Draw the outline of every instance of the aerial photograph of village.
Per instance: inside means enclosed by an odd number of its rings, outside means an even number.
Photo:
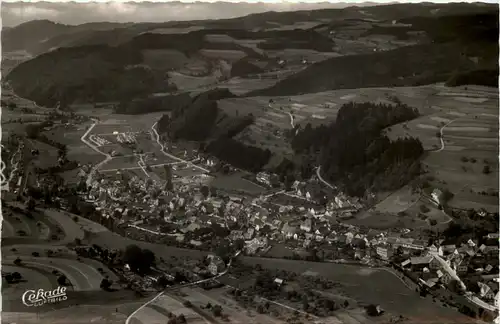
[[[294,3],[192,2],[4,2],[1,6],[1,262],[2,324],[390,324],[466,324],[499,323],[499,110],[498,65],[499,5],[493,1],[486,3]]]

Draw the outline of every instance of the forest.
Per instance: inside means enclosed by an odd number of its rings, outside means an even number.
[[[420,173],[420,164],[419,159],[424,152],[421,142],[415,138],[409,137],[392,140],[382,134],[384,128],[413,119],[419,116],[418,110],[401,103],[394,104],[356,103],[351,102],[342,106],[338,113],[336,121],[330,124],[314,128],[309,124],[302,129],[298,129],[295,136],[291,139],[293,148],[299,162],[286,161],[279,166],[277,172],[283,177],[294,177],[297,172],[303,178],[310,177],[316,166],[321,166],[321,173],[324,178],[342,186],[352,196],[363,196],[368,188],[374,191],[381,190],[391,190],[401,187]]]

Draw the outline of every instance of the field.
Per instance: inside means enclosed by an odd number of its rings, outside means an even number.
[[[241,191],[251,195],[256,195],[261,193],[266,190],[266,189],[250,181],[243,178],[243,174],[236,173],[229,175],[217,175],[209,184],[217,189],[225,191]]]
[[[154,69],[166,69],[164,70],[173,69],[177,69],[182,67],[191,60],[183,53],[179,51],[166,49],[161,50],[153,49],[142,50],[142,52],[144,59],[144,63]]]
[[[83,238],[83,228],[95,233],[99,233],[105,230],[101,226],[82,219],[77,216],[48,209],[43,211],[37,210],[30,212],[30,217],[23,213],[9,211],[8,207],[4,206],[3,211],[4,216],[2,250],[2,272],[19,272],[23,279],[16,283],[3,283],[2,287],[3,301],[3,312],[27,311],[20,302],[21,296],[27,289],[49,289],[57,287],[57,277],[63,273],[71,283],[67,291],[100,291],[101,280],[106,276],[117,283],[117,277],[105,266],[98,261],[82,258],[77,260],[75,254],[64,247],[65,244],[74,242],[75,238]],[[49,249],[53,253],[51,257],[45,256]],[[21,264],[13,264],[17,258],[21,260]],[[25,232],[22,236],[17,236],[19,231]],[[17,203],[11,203],[19,208]],[[72,218],[77,218],[77,223]],[[102,268],[102,272],[97,270]]]
[[[252,113],[255,117],[255,123],[239,134],[236,138],[243,143],[260,147],[282,156],[292,156],[292,150],[283,133],[298,124],[304,127],[308,122],[313,126],[334,121],[337,113],[342,105],[351,101],[360,102],[375,102],[393,104],[395,96],[402,102],[418,109],[422,117],[408,122],[390,127],[385,130],[387,136],[393,139],[406,136],[414,136],[419,138],[427,151],[423,163],[433,179],[432,185],[442,189],[449,189],[456,197],[450,201],[451,206],[462,208],[480,207],[484,203],[487,210],[498,211],[498,199],[494,194],[498,189],[498,139],[498,95],[494,89],[474,86],[451,88],[438,84],[429,86],[390,88],[374,88],[330,91],[286,97],[260,97],[232,98],[219,101],[219,107],[231,115],[246,115]],[[436,134],[443,130],[443,145]],[[483,173],[486,164],[489,168],[490,173]]]
[[[265,30],[278,30],[283,31],[288,30],[303,29],[305,30],[310,29],[320,24],[320,22],[318,21],[300,21],[302,22],[297,22],[293,24],[289,25],[284,25],[277,23],[271,23],[277,27],[268,28]]]
[[[248,55],[244,52],[240,50],[220,50],[206,49],[202,49],[199,53],[203,56],[208,58],[215,59],[222,59],[232,63],[237,61],[247,56]]]
[[[189,26],[191,27],[181,28],[159,28],[147,31],[149,32],[147,33],[166,34],[183,34],[190,33],[190,32],[204,29],[204,27],[202,26]]]
[[[100,162],[104,157],[90,148],[81,141],[81,137],[90,125],[90,123],[73,126],[62,126],[41,133],[49,138],[49,139],[60,143],[66,145],[67,149],[67,159],[76,161],[81,164],[95,163]]]
[[[281,51],[268,51],[266,52],[269,57],[278,57],[287,61],[287,65],[294,64],[302,64],[302,60],[305,59],[309,63],[314,63],[325,60],[329,58],[341,56],[341,54],[334,52],[319,52],[314,50],[306,49],[285,49]]]
[[[178,89],[183,91],[196,89],[202,87],[211,85],[215,85],[217,82],[217,78],[213,76],[203,76],[197,77],[179,73],[180,72],[170,72],[168,73],[170,81],[176,85]]]
[[[459,314],[454,310],[436,305],[429,299],[421,298],[413,289],[411,290],[395,275],[386,270],[347,265],[276,259],[254,258],[243,257],[243,261],[248,264],[259,264],[264,268],[292,271],[313,277],[319,275],[331,279],[340,284],[341,288],[337,289],[341,294],[352,298],[362,304],[379,304],[382,308],[395,315],[400,315],[410,318],[409,322],[418,323],[433,323],[440,322],[467,323],[470,319],[464,315]]]
[[[406,135],[418,137],[428,151],[423,162],[429,172],[432,186],[450,190],[455,196],[450,202],[451,207],[464,208],[484,208],[493,212],[498,212],[498,195],[493,193],[498,192],[498,132],[498,94],[490,88],[468,86],[452,90],[441,87],[436,87],[436,92],[427,99],[427,115],[407,123],[405,127],[398,125],[394,126],[388,131],[388,135],[392,138]],[[438,132],[442,132],[443,144],[437,136]],[[487,165],[489,173],[482,172]]]
[[[292,128],[292,124],[304,126],[309,122],[313,126],[328,123],[334,120],[338,111],[342,105],[351,101],[362,102],[368,101],[390,103],[389,97],[396,96],[403,102],[418,108],[424,106],[425,97],[433,91],[432,87],[417,87],[415,88],[371,88],[359,90],[342,90],[323,92],[286,97],[255,97],[226,99],[219,101],[219,107],[231,115],[246,115],[252,113],[255,117],[255,123],[236,137],[242,142],[264,148],[268,148],[273,152],[287,156],[292,154],[291,147],[282,133]],[[270,98],[275,102],[270,104]]]
[[[399,190],[388,195],[372,208],[357,215],[353,219],[345,220],[346,223],[359,226],[366,226],[371,228],[388,229],[396,227],[400,228],[442,230],[446,228],[452,219],[448,216],[427,198],[417,193],[412,192],[411,188],[405,186]],[[425,206],[428,211],[423,212],[420,206]],[[435,222],[434,226],[430,222]]]
[[[145,301],[138,302],[124,302],[111,304],[103,305],[80,305],[74,304],[66,308],[55,310],[49,310],[45,312],[36,313],[31,309],[26,312],[8,312],[4,311],[2,314],[2,319],[10,323],[36,324],[43,323],[66,324],[70,323],[75,324],[100,323],[113,324],[123,324],[128,316]],[[71,301],[73,296],[72,294],[68,294],[68,301]],[[87,302],[95,300],[95,298],[86,298]]]
[[[277,80],[273,79],[257,79],[259,78],[252,79],[235,77],[220,84],[220,88],[226,88],[236,95],[242,95],[251,91],[266,88],[271,86],[275,84]]]

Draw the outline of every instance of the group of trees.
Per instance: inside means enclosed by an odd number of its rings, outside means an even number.
[[[6,274],[5,277],[6,282],[10,284],[14,284],[19,282],[23,280],[23,279],[22,275],[18,272],[14,272],[12,273]]]
[[[125,250],[124,254],[123,261],[129,265],[132,271],[143,274],[147,273],[151,267],[155,264],[155,254],[151,251],[147,249],[142,249],[136,245],[129,245]]]
[[[419,116],[418,110],[401,103],[393,104],[355,103],[351,102],[342,106],[338,113],[337,120],[329,125],[324,125],[314,128],[309,124],[303,129],[299,129],[292,138],[292,146],[297,155],[301,157],[297,166],[291,160],[279,166],[277,172],[288,177],[299,172],[304,177],[310,177],[315,167],[320,165],[322,176],[327,179],[333,179],[344,186],[348,194],[356,196],[362,196],[367,188],[371,187],[376,190],[389,190],[397,188],[403,185],[420,173],[420,157],[424,151],[422,144],[418,139],[409,137],[392,140],[382,134],[384,128],[413,119]]]
[[[231,116],[218,108],[217,100],[234,97],[232,93],[226,89],[207,90],[193,98],[186,94],[178,95],[180,103],[171,109],[171,116],[165,115],[158,121],[158,133],[167,135],[171,140],[189,140],[202,142],[202,150],[228,163],[240,168],[252,171],[260,171],[269,161],[272,152],[256,147],[247,145],[232,139],[253,122],[254,118],[252,114],[241,116],[237,113]]]
[[[158,121],[158,130],[161,134],[166,133],[170,139],[182,139],[198,141],[203,141],[209,138],[214,130],[217,120],[221,118],[222,113],[218,110],[217,100],[233,97],[235,96],[227,89],[216,89],[207,91],[198,95],[193,98],[188,94],[183,94],[172,96],[173,105],[170,116],[165,115]]]
[[[260,171],[268,162],[271,157],[271,153],[268,148],[264,150],[257,147],[247,145],[231,138],[222,137],[213,141],[206,147],[206,151],[220,159],[236,167],[255,172]]]

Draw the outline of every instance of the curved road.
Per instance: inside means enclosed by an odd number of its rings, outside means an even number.
[[[165,147],[164,145],[160,143],[160,137],[156,129],[156,126],[158,122],[155,122],[152,126],[151,128],[155,136],[156,142],[161,148],[161,152],[166,156],[177,161],[185,163],[204,172],[208,173],[211,171],[196,165],[189,161],[185,160],[182,159],[170,154],[165,151]]]
[[[105,156],[104,160],[95,165],[89,173],[86,182],[87,186],[90,186],[92,182],[92,177],[99,168],[103,165],[109,162],[112,158],[112,156],[99,150],[95,145],[86,140],[86,138],[88,135],[98,123],[98,121],[94,119],[93,118],[94,123],[89,128],[82,136],[81,139],[82,142],[98,153]]]
[[[100,290],[100,285],[101,281],[104,277],[92,266],[88,264],[87,260],[80,262],[76,260],[60,258],[21,256],[22,263],[27,265],[49,270],[50,271],[56,270],[66,276],[73,286],[75,291],[87,291]],[[4,256],[2,262],[13,262],[18,256]]]
[[[320,173],[321,166],[318,166],[316,169],[316,174],[319,180],[324,184],[333,190],[336,190],[336,187],[332,185],[322,178],[321,174]]]
[[[432,152],[441,152],[445,147],[445,143],[443,137],[443,133],[444,129],[452,123],[458,119],[454,119],[442,126],[439,131],[440,135],[440,141],[441,147],[438,149],[431,151]]]

